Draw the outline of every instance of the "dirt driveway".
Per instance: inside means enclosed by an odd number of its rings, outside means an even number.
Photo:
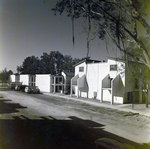
[[[94,141],[99,138],[105,137],[112,138],[121,142],[130,144],[137,148],[150,148],[149,144],[150,142],[150,118],[145,116],[135,115],[130,115],[127,113],[116,110],[105,108],[101,108],[76,101],[69,100],[65,99],[60,99],[41,94],[27,94],[19,92],[9,91],[0,91],[0,138],[1,148],[10,149],[39,149],[51,149],[55,148],[62,149],[60,148],[69,149],[82,149],[87,148],[91,149],[95,147]]]

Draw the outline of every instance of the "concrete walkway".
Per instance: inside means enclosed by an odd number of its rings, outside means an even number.
[[[43,94],[51,96],[65,99],[70,100],[80,101],[81,102],[95,106],[108,108],[115,109],[120,110],[118,111],[130,112],[134,114],[138,114],[148,116],[150,117],[150,104],[148,108],[146,108],[146,104],[115,104],[111,105],[110,103],[100,103],[99,100],[94,99],[84,98],[71,97],[70,95],[66,95],[58,93],[52,94],[54,93],[43,93]]]

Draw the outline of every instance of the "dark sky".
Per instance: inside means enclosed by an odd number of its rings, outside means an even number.
[[[75,45],[73,49],[72,40],[72,34],[71,19],[65,16],[65,14],[61,16],[60,15],[54,16],[51,9],[55,4],[57,0],[46,0],[45,4],[42,0],[0,0],[0,72],[6,67],[8,71],[9,69],[16,73],[16,67],[21,65],[23,61],[26,57],[34,55],[40,58],[43,52],[50,53],[50,51],[58,51],[65,55],[70,55],[74,58],[81,58],[87,56],[86,40],[87,34],[83,26],[86,25],[86,21],[80,19],[75,22]],[[92,59],[96,59],[100,60],[107,59],[104,57],[111,54],[107,54],[106,45],[104,41],[101,41],[98,39],[96,37],[94,41],[90,42],[90,51],[89,55]],[[112,44],[109,43],[108,48],[112,48]]]

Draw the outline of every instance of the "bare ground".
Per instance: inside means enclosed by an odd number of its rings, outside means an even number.
[[[137,148],[150,148],[150,118],[148,117],[130,113],[102,107],[101,108],[87,104],[72,100],[62,99],[41,94],[27,94],[19,92],[9,91],[0,91],[0,132],[1,136],[0,138],[1,148],[10,149],[15,148],[21,149],[30,148],[34,149],[35,148],[43,149],[48,148],[67,148],[71,149],[78,148],[95,148],[94,141],[99,138],[105,137],[112,138],[121,142],[130,144]]]

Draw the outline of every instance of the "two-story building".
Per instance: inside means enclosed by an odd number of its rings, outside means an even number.
[[[136,86],[136,81],[133,76],[131,72],[127,69],[127,65],[126,64],[123,60],[119,59],[112,58],[108,58],[108,61],[100,61],[88,59],[85,59],[74,66],[75,68],[75,75],[71,80],[71,96],[83,97],[97,99],[101,102],[119,103],[125,103],[132,102],[133,99],[136,101],[142,102],[142,90],[139,90]],[[133,92],[136,92],[133,97]]]
[[[11,75],[10,78],[11,82],[19,82],[23,85],[32,86],[38,86],[38,88],[39,88],[41,92],[47,92],[54,93],[58,92],[59,93],[63,93],[64,88],[65,84],[65,79],[63,75],[57,76],[49,74],[37,74],[33,75],[25,74],[14,74],[16,75]]]

